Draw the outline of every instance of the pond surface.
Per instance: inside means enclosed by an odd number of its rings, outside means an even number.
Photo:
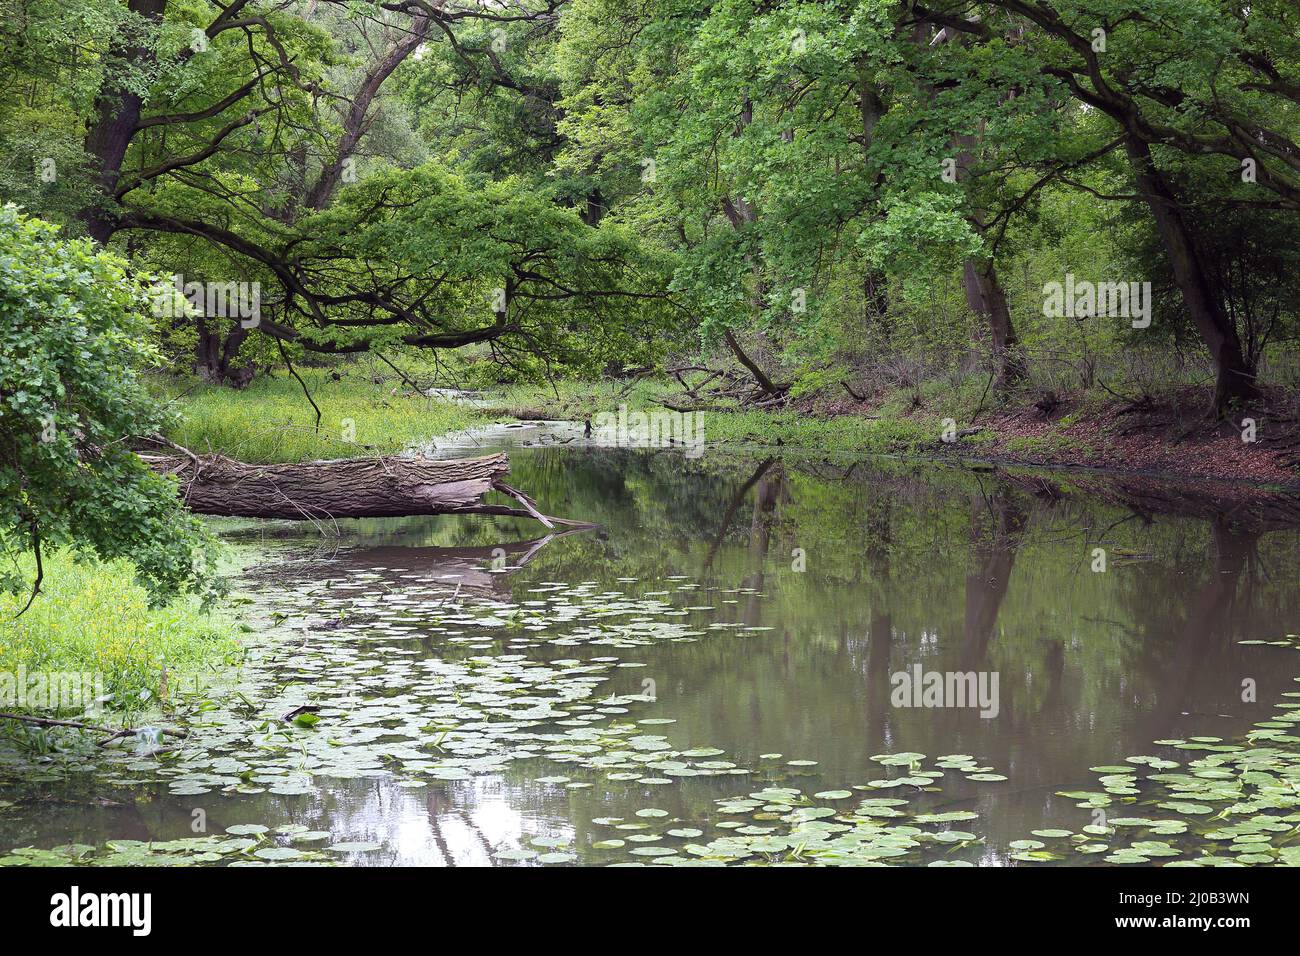
[[[239,586],[252,600],[245,667],[176,696],[195,728],[176,752],[106,757],[92,784],[54,761],[28,768],[1,791],[0,848],[84,844],[68,854],[90,861],[148,862],[147,841],[173,841],[163,860],[270,862],[318,859],[376,865],[641,862],[1001,863],[1030,859],[1123,863],[1207,855],[1191,838],[1224,825],[1216,813],[1251,799],[1245,832],[1210,836],[1248,862],[1291,860],[1297,769],[1290,731],[1299,701],[1300,531],[1213,518],[1155,514],[1047,484],[929,463],[837,463],[585,447],[566,431],[528,449],[510,433],[512,480],[550,514],[599,522],[600,530],[547,536],[535,522],[471,517],[346,522],[334,538],[294,523],[220,524],[229,543],[255,556]],[[901,676],[970,674],[987,698],[928,700],[900,692]],[[472,439],[485,453],[504,443],[499,432]],[[296,721],[280,719],[303,704],[319,708]]]

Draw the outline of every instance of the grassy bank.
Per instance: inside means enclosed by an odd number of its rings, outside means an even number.
[[[163,607],[150,608],[147,593],[134,581],[134,569],[127,560],[104,562],[65,550],[46,555],[43,589],[27,612],[16,618],[28,595],[0,595],[0,674],[89,674],[101,683],[110,710],[132,713],[148,710],[189,679],[238,651],[235,622],[226,614],[202,610],[194,598],[180,598]],[[28,558],[21,571],[30,581],[34,568]],[[24,709],[8,701],[2,709]]]
[[[1037,466],[1079,466],[1163,474],[1177,478],[1200,478],[1292,486],[1300,483],[1300,437],[1294,400],[1282,389],[1265,390],[1257,402],[1220,420],[1207,413],[1213,397],[1208,385],[1175,385],[1151,390],[1132,401],[1101,390],[1051,393],[1027,389],[1003,403],[988,393],[987,383],[969,376],[963,380],[937,379],[856,399],[845,390],[830,389],[793,398],[785,408],[757,411],[713,399],[702,413],[704,439],[709,445],[786,447],[828,453],[917,455],[977,459]],[[665,402],[683,408],[694,404],[677,382],[646,380],[631,382],[565,383],[552,387],[510,388],[493,394],[502,412],[525,418],[582,419],[620,410],[665,413]]]
[[[709,444],[791,446],[843,453],[916,453],[938,441],[949,417],[961,428],[979,406],[980,394],[959,389],[951,398],[922,396],[918,402],[911,391],[899,390],[883,397],[869,412],[861,410],[845,413],[831,403],[798,402],[789,410],[755,411],[720,402],[718,410],[701,411],[705,439]],[[554,386],[515,386],[490,393],[496,411],[516,417],[579,420],[617,411],[625,404],[629,412],[664,412],[663,400],[690,405],[675,382],[647,379],[634,382],[560,382]],[[972,435],[974,445],[982,439]]]
[[[1056,393],[1050,409],[1035,405],[1041,390],[1027,390],[1004,405],[989,394],[987,381],[979,376],[933,379],[856,398],[842,388],[830,387],[794,397],[785,408],[757,411],[712,396],[701,413],[704,438],[709,445],[787,447],[827,453],[916,455],[977,458],[1032,465],[1073,465],[1166,472],[1173,476],[1294,484],[1300,477],[1291,449],[1297,442],[1294,408],[1284,400],[1267,399],[1248,413],[1260,421],[1260,441],[1244,443],[1237,420],[1212,421],[1205,414],[1211,399],[1205,387],[1181,386],[1152,391],[1138,405],[1101,391]],[[261,376],[244,391],[166,380],[159,385],[177,405],[183,419],[169,437],[199,452],[218,452],[252,462],[276,462],[392,453],[472,425],[505,418],[579,421],[620,410],[665,413],[665,402],[685,408],[695,404],[676,381],[651,378],[503,386],[483,392],[487,406],[477,408],[422,394],[396,375],[359,362],[334,372],[318,369],[301,371],[322,414],[319,432],[314,427],[315,415],[298,382],[283,373]]]
[[[484,421],[484,413],[442,399],[425,397],[394,378],[374,376],[363,367],[354,367],[337,377],[329,370],[303,369],[299,371],[322,415],[317,430],[315,412],[298,382],[283,372],[259,376],[243,390],[207,385],[193,380],[158,379],[155,386],[163,399],[173,402],[182,417],[167,437],[199,453],[219,453],[248,462],[270,463],[397,453],[413,444]]]
[[[564,379],[552,383],[502,386],[485,391],[486,407],[477,408],[423,395],[392,372],[367,362],[332,370],[300,369],[321,415],[319,433],[315,428],[315,413],[298,382],[282,371],[258,377],[244,390],[206,385],[193,380],[161,379],[155,385],[164,399],[174,402],[182,420],[167,436],[199,453],[217,452],[249,462],[266,463],[395,453],[413,445],[477,424],[504,419],[581,420],[627,407],[629,411],[664,412],[661,400],[683,401],[676,381],[657,379],[582,381]],[[718,403],[721,409],[701,412],[707,442],[725,445],[785,445],[847,453],[916,453],[937,442],[949,417],[963,428],[985,399],[978,381],[954,389],[946,382],[930,382],[921,392],[900,388],[873,402],[871,408],[839,408],[834,401],[800,401],[789,411],[751,411]],[[428,368],[408,359],[409,371],[419,381],[433,380]],[[977,446],[986,438],[977,434],[962,441]]]

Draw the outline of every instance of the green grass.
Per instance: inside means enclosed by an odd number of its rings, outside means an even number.
[[[396,453],[416,443],[490,419],[483,411],[415,393],[394,377],[377,385],[360,369],[349,370],[336,382],[326,370],[299,370],[322,414],[319,432],[315,429],[315,415],[298,382],[281,371],[274,376],[260,376],[245,390],[168,379],[157,382],[158,391],[175,402],[181,416],[180,424],[170,430],[167,437],[199,453],[218,453],[252,463],[272,463]]]
[[[658,400],[667,397],[682,401],[677,381],[659,379],[581,381],[564,379],[552,383],[502,386],[486,391],[486,407],[476,408],[418,395],[393,374],[381,375],[382,384],[374,384],[375,366],[344,366],[337,382],[328,370],[300,369],[323,415],[319,435],[313,430],[314,413],[297,382],[282,372],[258,378],[243,391],[169,380],[161,383],[167,395],[174,396],[184,419],[168,436],[199,453],[217,452],[249,462],[266,463],[393,453],[446,433],[500,418],[578,420],[627,406],[630,411],[663,410]],[[899,389],[884,398],[873,419],[858,415],[822,416],[791,412],[705,412],[705,441],[724,445],[767,444],[866,453],[915,451],[938,440],[944,418],[953,417],[962,428],[980,399],[979,382],[969,381],[954,395],[947,383],[928,383],[918,408],[910,390]],[[346,420],[351,420],[353,442],[346,441]],[[419,367],[410,373],[423,382]]]
[[[217,452],[249,462],[265,463],[394,453],[437,436],[503,417],[578,420],[627,406],[630,411],[662,410],[660,399],[683,401],[677,381],[659,379],[582,381],[561,379],[553,384],[508,385],[486,391],[487,408],[476,408],[418,395],[391,373],[376,385],[374,366],[350,366],[336,382],[328,370],[300,370],[323,414],[319,435],[313,429],[314,413],[297,382],[282,372],[258,378],[245,390],[165,382],[166,392],[177,398],[184,420],[168,436],[198,453]],[[895,388],[873,405],[872,417],[799,412],[711,411],[703,413],[705,441],[719,445],[774,445],[850,453],[917,453],[935,445],[949,417],[962,429],[981,406],[986,413],[995,406],[982,377],[967,376],[957,383],[948,378],[925,381],[919,389]],[[961,440],[966,448],[988,443],[993,436],[981,433]],[[842,398],[834,389],[826,396]]]
[[[779,445],[839,452],[874,453],[904,453],[916,451],[939,440],[944,418],[953,417],[962,428],[981,397],[972,385],[952,400],[940,393],[930,401],[923,394],[921,407],[914,407],[911,390],[897,390],[886,397],[870,418],[862,415],[820,415],[791,411],[703,411],[705,442],[722,445]],[[562,381],[552,386],[512,386],[489,393],[497,409],[521,417],[581,420],[585,415],[616,411],[622,403],[631,411],[662,411],[661,397],[686,404],[675,381],[643,379],[634,383]]]
[[[1042,435],[1022,436],[1014,436],[1007,439],[1004,446],[1006,451],[1020,456],[1053,457],[1087,451],[1086,445],[1080,441],[1058,432],[1049,432]]]
[[[705,442],[726,445],[759,444],[815,449],[830,452],[891,453],[915,451],[938,440],[941,430],[940,420],[929,415],[875,420],[851,415],[822,418],[815,418],[795,412],[760,412],[705,413],[704,430]]]
[[[494,410],[518,418],[547,418],[557,420],[577,420],[602,412],[616,412],[620,404],[626,404],[631,411],[657,407],[656,400],[669,391],[666,381],[643,379],[634,382],[614,380],[596,382],[572,380],[559,380],[552,384],[512,385],[490,390],[487,394]]]
[[[133,566],[126,559],[105,562],[62,549],[46,556],[43,589],[26,613],[14,620],[29,595],[0,594],[0,672],[14,677],[22,666],[29,676],[37,672],[88,673],[102,681],[104,693],[112,695],[107,708],[135,713],[152,707],[161,696],[183,686],[186,679],[237,652],[236,623],[224,614],[202,610],[194,598],[180,598],[163,607],[150,607],[147,592],[135,582]],[[21,559],[20,568],[27,581],[32,578],[33,560]],[[167,669],[167,689],[163,685],[163,666]]]

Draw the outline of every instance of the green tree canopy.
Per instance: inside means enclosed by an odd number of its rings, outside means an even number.
[[[129,556],[154,596],[208,589],[211,585],[211,542],[198,520],[183,509],[173,481],[154,474],[131,449],[132,440],[155,434],[162,424],[162,410],[143,385],[140,372],[159,360],[148,315],[150,288],[122,259],[87,240],[63,240],[54,225],[22,215],[10,204],[0,208],[0,540],[10,560],[20,551],[35,551],[39,563],[43,546],[86,546],[105,558]],[[13,589],[22,583],[13,569],[6,569],[4,584]]]

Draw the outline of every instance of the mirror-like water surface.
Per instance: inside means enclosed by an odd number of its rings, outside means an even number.
[[[211,702],[177,753],[121,756],[94,785],[50,760],[5,785],[0,848],[188,839],[250,824],[262,844],[355,863],[456,865],[517,862],[671,862],[707,858],[710,841],[751,841],[737,859],[801,859],[803,851],[782,836],[801,826],[844,840],[846,813],[871,836],[821,862],[1007,862],[1034,830],[1080,834],[1054,855],[1072,862],[1098,862],[1114,817],[1153,816],[1146,794],[1119,773],[1133,754],[1178,765],[1201,756],[1152,741],[1231,741],[1276,718],[1300,671],[1288,634],[1300,630],[1297,531],[1220,517],[1176,517],[940,465],[832,464],[589,448],[563,440],[557,447],[512,450],[513,481],[552,514],[600,522],[600,531],[545,536],[534,522],[443,518],[350,522],[326,539],[309,526],[227,524],[227,540],[253,557],[243,581],[254,626],[243,676],[177,695]],[[903,681],[970,674],[972,699],[928,699]],[[301,704],[320,707],[301,722],[279,719]],[[912,818],[878,832],[904,806]],[[1180,846],[1170,824],[1159,839]]]

